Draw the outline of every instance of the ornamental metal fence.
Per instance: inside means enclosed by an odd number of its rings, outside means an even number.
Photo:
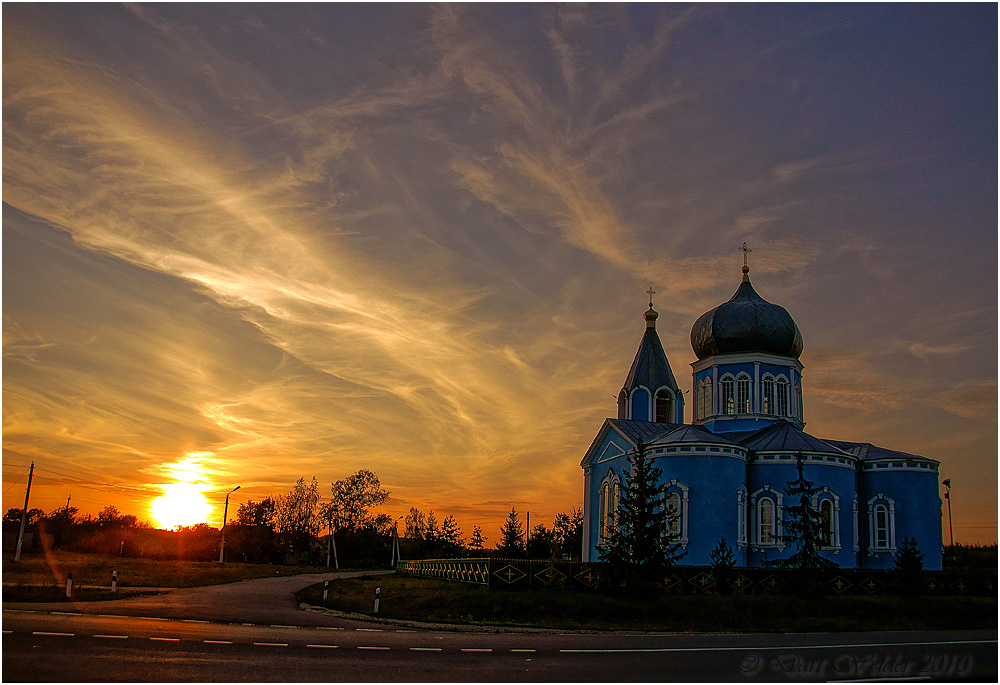
[[[720,570],[705,566],[676,566],[668,569],[659,585],[662,591],[673,594],[792,594],[867,595],[904,593],[926,595],[997,596],[997,571],[988,569],[959,569],[940,571],[923,571],[914,576],[904,576],[890,570],[841,569],[837,568],[805,571],[787,569],[738,567]],[[403,560],[396,565],[397,572],[404,575],[483,585],[490,588],[521,591],[557,588],[579,591],[593,591],[605,588],[609,579],[605,564],[551,560],[495,558]]]

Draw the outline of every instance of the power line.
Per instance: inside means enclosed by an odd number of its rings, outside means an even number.
[[[2,494],[4,495],[21,480],[24,476],[26,472],[22,472],[18,479],[4,490]]]

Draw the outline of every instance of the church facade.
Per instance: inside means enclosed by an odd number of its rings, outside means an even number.
[[[753,290],[745,263],[742,282],[731,300],[700,316],[692,328],[691,343],[698,360],[692,364],[693,423],[684,424],[684,399],[657,334],[652,299],[644,316],[646,328],[618,399],[617,418],[606,419],[582,461],[585,485],[583,561],[596,561],[628,474],[628,456],[641,440],[649,457],[662,472],[665,505],[675,511],[671,535],[686,553],[680,564],[709,565],[711,552],[723,538],[734,551],[739,566],[759,566],[794,553],[783,533],[786,506],[795,504],[784,491],[787,483],[796,478],[796,459],[802,455],[805,477],[819,488],[813,502],[822,523],[821,554],[842,568],[894,568],[894,554],[904,539],[915,538],[928,569],[942,568],[941,500],[939,496],[939,461],[883,448],[869,443],[817,438],[805,432],[800,355],[804,346],[798,327],[784,308],[767,302]]]

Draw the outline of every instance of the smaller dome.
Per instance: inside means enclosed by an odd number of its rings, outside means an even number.
[[[644,314],[644,319],[646,320],[646,324],[647,328],[655,328],[655,322],[658,317],[658,313],[653,309],[651,303],[649,308]]]
[[[699,360],[718,354],[732,354],[746,352],[761,352],[795,358],[799,357],[803,349],[802,336],[794,321],[783,307],[767,302],[756,293],[749,280],[748,269],[744,267],[743,281],[733,297],[727,302],[703,314],[695,323],[691,332],[692,347]]]

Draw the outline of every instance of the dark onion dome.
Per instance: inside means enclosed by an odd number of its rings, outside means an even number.
[[[747,352],[761,352],[795,358],[799,357],[803,349],[803,343],[800,331],[791,317],[783,307],[767,302],[756,293],[751,284],[748,274],[749,269],[744,267],[743,281],[734,295],[729,301],[702,315],[693,326],[691,333],[692,347],[699,360],[718,354],[731,354]]]

